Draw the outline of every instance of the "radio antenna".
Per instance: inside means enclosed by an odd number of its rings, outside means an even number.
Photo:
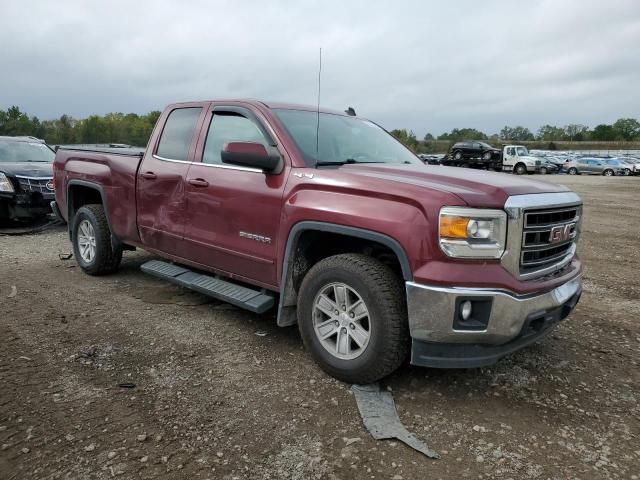
[[[322,59],[322,47],[319,50],[319,60],[318,83],[317,106],[317,117],[316,140],[316,162],[320,161],[319,160],[319,131],[320,109],[321,83]]]

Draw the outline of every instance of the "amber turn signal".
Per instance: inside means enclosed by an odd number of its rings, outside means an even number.
[[[468,235],[467,233],[467,229],[470,219],[461,217],[441,215],[440,218],[440,238],[461,239],[466,239]]]

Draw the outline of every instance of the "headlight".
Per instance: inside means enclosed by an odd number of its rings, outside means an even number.
[[[445,207],[440,210],[439,221],[439,244],[444,253],[450,257],[463,258],[496,259],[501,257],[505,250],[506,236],[506,227],[507,215],[503,210],[480,209],[460,207]]]
[[[15,191],[13,185],[9,179],[8,179],[4,173],[0,173],[0,191],[5,192],[13,192]]]

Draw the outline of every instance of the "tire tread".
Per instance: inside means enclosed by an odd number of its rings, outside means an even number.
[[[385,323],[385,337],[383,343],[383,347],[376,357],[376,361],[363,372],[352,373],[337,369],[323,362],[319,361],[321,368],[331,375],[341,380],[352,383],[370,383],[380,380],[395,371],[406,359],[409,351],[410,341],[403,282],[390,267],[376,259],[363,254],[348,253],[337,255],[323,259],[313,266],[305,277],[300,288],[298,312],[302,311],[300,304],[303,297],[306,293],[308,283],[316,276],[328,269],[341,268],[363,277],[363,281],[374,286],[371,293],[376,299],[383,313],[380,321]],[[299,324],[301,334],[306,345],[310,343],[302,326],[303,319]]]

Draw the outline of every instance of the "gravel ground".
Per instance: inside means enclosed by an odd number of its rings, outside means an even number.
[[[96,279],[83,274],[73,260],[61,261],[57,255],[71,251],[63,228],[32,235],[0,238],[0,479],[75,479],[140,478],[215,479],[478,478],[520,479],[575,478],[638,478],[640,474],[640,377],[638,370],[640,299],[640,178],[548,176],[545,180],[568,184],[583,196],[586,206],[580,252],[586,266],[584,297],[574,313],[545,340],[486,369],[445,371],[405,366],[382,383],[393,392],[400,416],[408,428],[443,456],[432,461],[396,441],[373,441],[363,427],[349,386],[324,375],[304,352],[296,328],[278,329],[273,314],[258,316],[171,286],[139,272],[140,264],[152,257],[144,252],[127,253],[119,274]]]

